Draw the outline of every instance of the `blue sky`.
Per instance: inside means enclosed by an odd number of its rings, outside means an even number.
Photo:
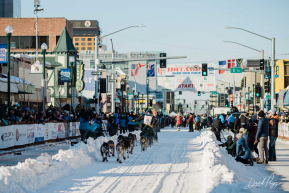
[[[103,31],[103,35],[131,25],[145,24],[148,27],[142,28],[132,28],[109,37],[113,39],[115,49],[121,53],[132,51],[162,51],[166,52],[168,56],[186,55],[188,59],[174,60],[167,61],[170,63],[196,63],[223,60],[233,58],[252,58],[257,59],[261,57],[261,54],[255,51],[232,44],[226,43],[222,43],[222,40],[233,41],[255,48],[259,50],[264,49],[266,59],[271,55],[271,41],[253,35],[239,30],[230,30],[223,28],[227,26],[240,27],[254,32],[270,38],[275,36],[276,40],[276,59],[289,58],[289,55],[279,55],[282,54],[289,54],[289,27],[288,23],[289,13],[288,9],[289,5],[289,0],[244,0],[240,1],[228,0],[148,0],[144,1],[132,0],[107,0],[103,1],[89,0],[42,0],[41,5],[45,9],[44,13],[39,13],[39,17],[63,17],[73,20],[98,20]],[[22,0],[22,17],[35,17],[33,13],[33,0]],[[111,47],[108,40],[108,49],[111,49]]]

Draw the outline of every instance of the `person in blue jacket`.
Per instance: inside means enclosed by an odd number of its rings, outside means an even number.
[[[132,121],[134,118],[133,112],[132,111],[128,118],[128,128],[129,132],[135,131],[134,130],[134,128],[136,124],[137,123]]]
[[[221,121],[222,125],[222,128],[224,128],[226,120],[225,122],[225,120],[224,116],[221,114],[219,117]]]
[[[251,164],[249,163],[253,160],[251,160],[251,151],[247,145],[246,142],[245,138],[241,137],[239,137],[241,138],[237,140],[236,151],[237,155],[238,155],[236,159],[236,161],[241,162],[245,164]],[[244,151],[244,155],[239,155],[239,154],[242,149]],[[250,158],[250,162],[249,160]]]
[[[124,116],[120,116],[120,134],[127,132],[126,131],[126,120]]]
[[[228,119],[229,123],[229,127],[232,131],[234,125],[235,117],[234,118],[233,114],[231,114]]]
[[[195,130],[200,130],[200,127],[201,119],[199,115],[198,114],[195,118],[195,122],[196,126],[195,124]]]

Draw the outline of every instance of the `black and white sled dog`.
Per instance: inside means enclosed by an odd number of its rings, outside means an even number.
[[[147,149],[148,145],[148,138],[144,136],[142,136],[140,140],[141,146],[141,150],[144,151]]]
[[[119,135],[118,138],[117,142],[118,140],[118,143],[123,142],[125,137],[123,135]]]
[[[151,136],[149,136],[147,137],[148,141],[148,146],[150,146],[150,148],[153,142],[153,137]]]
[[[128,136],[128,139],[130,144],[129,149],[129,153],[133,154],[134,142],[134,136]]]
[[[109,142],[108,140],[109,153],[109,158],[111,153],[113,157],[114,155],[115,157],[115,148],[114,143],[111,139]]]
[[[104,142],[103,143],[101,146],[100,151],[101,149],[101,154],[103,158],[103,163],[105,160],[108,161],[107,156],[109,156],[109,147],[108,143]]]
[[[123,142],[119,142],[116,146],[117,156],[118,154],[117,162],[122,163],[122,159],[125,159],[123,160],[127,159],[125,157],[125,150],[126,152],[125,146]]]

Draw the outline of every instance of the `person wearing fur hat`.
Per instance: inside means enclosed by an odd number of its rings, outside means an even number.
[[[276,112],[276,109],[271,109],[269,112],[269,140],[270,138],[269,147],[269,161],[276,161],[276,156],[275,143],[277,139],[278,135],[278,130],[279,116]]]
[[[268,145],[269,127],[269,121],[266,117],[265,119],[265,113],[261,110],[258,114],[259,120],[257,128],[257,132],[256,136],[258,141],[259,141],[260,157],[261,157],[258,163],[261,164],[268,164]],[[265,153],[265,158],[264,156]]]

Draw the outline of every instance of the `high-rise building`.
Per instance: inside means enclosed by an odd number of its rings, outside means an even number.
[[[0,18],[20,18],[21,16],[21,0],[0,0]]]
[[[101,32],[101,30],[99,26],[99,22],[96,20],[69,20],[72,22],[73,26],[73,43],[75,47],[78,51],[79,52],[82,50],[95,50],[95,36],[100,36]],[[101,43],[100,46],[101,48]]]

